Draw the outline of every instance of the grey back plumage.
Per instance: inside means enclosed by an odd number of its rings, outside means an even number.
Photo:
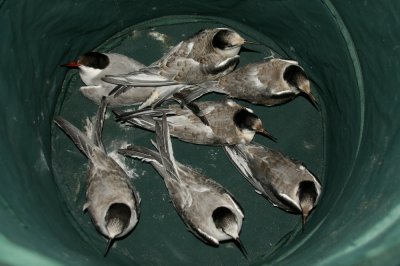
[[[301,92],[295,85],[296,78],[295,72],[291,71],[289,76],[286,71],[289,67],[289,70],[294,69],[304,72],[297,62],[293,61],[278,59],[272,59],[264,62],[249,64],[233,72],[219,80],[218,86],[230,96],[234,98],[244,99],[245,100],[255,104],[262,104],[270,106],[284,103],[292,99]],[[287,77],[291,77],[288,81]],[[308,82],[307,78],[304,82]]]
[[[196,105],[205,119],[201,119],[198,114],[195,114],[187,108],[182,108],[178,105],[171,105],[167,107],[171,115],[167,117],[169,130],[171,135],[182,140],[190,143],[212,145],[229,145],[241,143],[249,143],[257,132],[265,135],[266,130],[263,128],[261,120],[249,109],[244,107],[229,99],[221,101],[212,101],[196,102]],[[116,118],[131,125],[142,127],[155,132],[156,121],[159,120],[158,115],[154,116],[154,111],[149,109],[148,116],[145,112],[129,113],[119,113]],[[206,125],[203,120],[207,120]]]
[[[189,93],[182,102],[186,103],[190,102],[209,92],[216,92],[228,95],[229,97],[244,100],[256,104],[260,104],[270,106],[283,104],[291,100],[299,94],[303,92],[315,107],[318,107],[315,98],[311,92],[310,82],[303,68],[295,61],[274,58],[269,60],[250,64],[236,70],[221,77],[215,81],[210,81],[200,85]]]
[[[278,152],[256,143],[249,144],[241,144],[223,147],[233,163],[243,175],[253,186],[257,192],[267,198],[273,205],[290,212],[305,213],[303,206],[307,201],[307,215],[318,203],[322,188],[320,183],[316,177],[302,164]]]
[[[180,83],[191,84],[198,84],[209,80],[213,80],[232,71],[238,62],[238,58],[237,54],[240,48],[233,54],[218,53],[217,49],[223,50],[223,41],[230,42],[229,35],[234,36],[238,39],[241,39],[238,34],[229,29],[215,28],[217,29],[205,29],[195,34],[190,38],[182,42],[175,47],[165,56],[151,66],[158,66],[160,70],[159,74],[171,80],[174,80]],[[215,43],[222,44],[218,47],[213,46]],[[221,36],[221,32],[225,34]]]
[[[54,120],[57,125],[66,132],[80,151],[87,157],[89,158],[93,155],[93,150],[98,148],[89,137],[84,134],[78,129],[69,122],[63,118],[61,117],[56,117]]]
[[[146,100],[146,104],[140,108],[147,106],[152,106],[156,103],[172,97],[174,93],[197,84],[216,79],[230,72],[235,68],[239,61],[239,51],[242,44],[244,44],[244,39],[237,33],[232,30],[224,28],[202,30],[186,40],[180,42],[161,58],[147,67],[130,73],[127,75],[109,75],[101,79],[112,84],[123,85],[112,93],[117,95],[121,91],[134,90],[138,87],[165,87],[153,94]],[[158,96],[159,92],[164,95]]]
[[[130,73],[128,72],[136,71],[146,66],[133,59],[121,54],[113,53],[95,53],[99,55],[95,57],[92,56],[87,58],[84,54],[79,61],[83,64],[80,68],[80,75],[84,83],[88,86],[92,85],[96,85],[113,88],[115,86],[100,79],[108,75],[125,74]],[[90,68],[100,70],[97,72],[92,72],[86,73]],[[98,61],[106,61],[106,64],[99,65]],[[99,60],[104,57],[104,60]],[[93,64],[94,61],[97,64]],[[97,75],[93,74],[97,73]],[[92,75],[89,74],[92,73]]]
[[[101,80],[106,76],[111,75],[121,75],[144,68],[146,66],[139,62],[122,54],[110,53],[103,53],[91,52],[81,56],[80,60],[83,65],[79,67],[80,69],[80,76],[85,85],[80,88],[80,92],[87,98],[100,105],[101,98],[108,95],[117,85]],[[139,104],[146,100],[153,92],[153,88],[138,88],[134,91],[129,91],[123,92],[117,97],[110,97],[108,100],[108,105],[115,107],[135,104]],[[95,54],[89,57],[87,54]]]
[[[92,128],[90,136],[87,136],[66,120],[60,117],[55,118],[56,123],[73,141],[78,148],[88,157],[89,161],[86,195],[86,202],[83,209],[88,211],[95,226],[100,233],[109,238],[109,243],[106,250],[111,246],[113,239],[121,237],[129,233],[134,227],[137,224],[140,212],[140,197],[133,185],[130,182],[129,178],[122,168],[110,157],[106,153],[101,139],[103,123],[107,104],[106,98],[103,97],[97,113],[95,122],[91,124]]]
[[[156,132],[156,142],[152,143],[157,147],[158,153],[143,147],[131,146],[126,149],[120,149],[119,152],[124,155],[143,160],[152,164],[163,178],[173,204],[176,210],[182,219],[191,231],[202,240],[208,244],[217,245],[222,241],[232,239],[232,236],[227,234],[221,228],[217,226],[212,216],[215,210],[221,207],[228,209],[235,217],[235,226],[236,230],[233,237],[238,237],[244,216],[240,207],[229,192],[219,184],[195,171],[191,168],[176,161],[174,157],[166,119],[164,114],[162,121],[157,121],[155,128]]]

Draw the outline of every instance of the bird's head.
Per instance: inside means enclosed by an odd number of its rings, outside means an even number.
[[[306,74],[302,68],[300,66],[293,64],[294,65],[289,65],[285,70],[283,76],[284,80],[291,86],[295,87],[300,93],[302,93],[307,96],[307,98],[318,110],[318,105],[316,99],[312,93],[311,91],[311,87],[310,82]]]
[[[241,46],[245,43],[245,39],[242,37],[236,32],[230,29],[226,28],[218,28],[212,39],[212,45],[216,50],[219,54],[227,58],[235,56],[239,53]]]
[[[106,251],[104,256],[106,256],[113,243],[114,239],[118,237],[123,236],[130,223],[131,215],[131,210],[129,206],[123,203],[114,203],[110,205],[110,206],[106,214],[105,219],[105,227],[107,231],[107,236],[109,240],[107,246]]]

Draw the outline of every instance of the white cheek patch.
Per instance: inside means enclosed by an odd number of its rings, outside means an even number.
[[[226,56],[224,57],[229,57],[231,59],[236,56],[238,56],[238,54],[240,50],[241,47],[239,45],[238,47],[230,49],[224,50],[219,50],[221,55]]]
[[[254,137],[255,133],[256,132],[251,130],[245,129],[242,130],[243,137],[246,141],[246,143],[250,142]]]
[[[78,68],[80,68],[80,76],[83,82],[87,85],[100,85],[98,84],[92,84],[92,79],[96,78],[97,76],[101,74],[103,70],[101,69],[96,69],[91,67],[87,67],[87,66],[82,65]]]

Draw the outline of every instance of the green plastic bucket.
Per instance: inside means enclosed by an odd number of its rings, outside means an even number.
[[[399,265],[400,231],[397,225],[400,215],[398,190],[399,126],[396,117],[399,107],[399,75],[400,37],[398,12],[400,4],[393,1],[280,1],[193,1],[179,2],[143,1],[6,1],[0,2],[1,61],[0,79],[2,118],[0,148],[1,153],[0,220],[0,264],[9,265],[249,265]],[[319,112],[302,96],[284,105],[275,107],[256,106],[243,102],[261,116],[266,128],[278,138],[277,144],[258,136],[256,141],[303,161],[321,180],[324,190],[319,204],[302,232],[300,217],[280,210],[255,193],[226,157],[221,148],[193,145],[173,140],[177,160],[191,165],[225,186],[234,194],[244,209],[245,215],[241,238],[249,253],[247,260],[232,243],[223,243],[217,248],[206,245],[189,233],[170,203],[162,180],[148,164],[118,157],[128,170],[142,198],[140,221],[131,234],[116,243],[107,256],[103,257],[106,241],[95,229],[88,216],[81,211],[84,200],[87,161],[66,136],[52,122],[54,115],[61,115],[82,129],[85,119],[95,114],[96,106],[81,96],[77,88],[82,85],[77,72],[57,67],[89,50],[121,52],[149,65],[170,47],[203,27],[230,26],[247,37],[260,43],[259,54],[241,53],[241,65],[270,56],[298,60],[312,79],[312,88],[320,104]],[[137,129],[126,129],[115,123],[110,114],[105,121],[104,141],[110,153],[129,142],[150,147],[152,133]],[[216,98],[221,96],[211,95],[205,98]]]

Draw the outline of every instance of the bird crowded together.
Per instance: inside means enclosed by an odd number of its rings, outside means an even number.
[[[253,141],[254,136],[258,134],[277,141],[264,127],[263,123],[253,110],[237,103],[234,99],[243,100],[257,105],[272,106],[283,104],[302,94],[318,109],[318,104],[311,91],[310,82],[303,68],[295,61],[276,58],[270,58],[237,68],[242,47],[250,42],[230,28],[214,28],[202,30],[173,47],[161,58],[148,66],[124,55],[112,53],[88,52],[63,66],[78,69],[81,80],[85,85],[80,88],[81,93],[99,106],[96,114],[90,123],[91,130],[85,133],[60,116],[55,117],[54,121],[88,159],[88,173],[86,181],[86,202],[83,207],[89,214],[98,232],[108,239],[105,255],[107,254],[114,241],[127,235],[134,229],[140,218],[140,196],[131,179],[119,164],[106,153],[102,140],[102,131],[107,108],[113,108],[116,122],[131,127],[136,127],[155,132],[155,137],[151,141],[153,148],[142,147],[133,143],[117,151],[120,155],[149,163],[162,177],[176,212],[194,235],[207,244],[217,247],[221,242],[233,241],[245,256],[247,252],[240,239],[240,233],[244,218],[244,212],[233,194],[214,180],[175,159],[171,136],[185,142],[201,145],[221,146],[232,163],[257,192],[275,206],[285,211],[301,215],[303,226],[319,201],[322,189],[320,181],[307,168],[304,164],[284,154]],[[225,96],[218,100],[201,101],[202,95],[216,93]],[[115,109],[136,106],[134,111]]]

